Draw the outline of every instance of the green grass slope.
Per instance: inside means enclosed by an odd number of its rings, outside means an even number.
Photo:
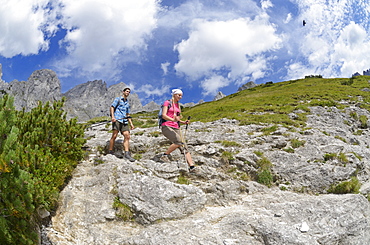
[[[370,76],[360,76],[352,78],[335,78],[329,79],[313,77],[277,83],[269,83],[258,86],[254,88],[241,91],[223,98],[217,101],[208,102],[189,108],[183,108],[183,115],[186,117],[191,116],[192,121],[197,121],[208,122],[217,120],[222,118],[235,119],[241,122],[241,124],[259,124],[264,123],[279,124],[297,126],[304,126],[305,122],[305,113],[300,113],[298,119],[293,120],[289,118],[288,114],[296,110],[300,110],[304,112],[309,112],[308,106],[334,106],[342,108],[352,103],[361,103],[361,107],[366,109],[370,108],[370,93],[362,90],[370,87]]]

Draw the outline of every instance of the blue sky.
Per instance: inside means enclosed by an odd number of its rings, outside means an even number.
[[[169,97],[172,88],[181,88],[184,92],[183,103],[213,100],[218,91],[228,95],[236,92],[240,86],[250,81],[260,84],[271,81],[276,82],[301,78],[307,75],[322,75],[326,77],[349,77],[354,73],[370,69],[370,42],[369,29],[370,5],[369,0],[267,0],[260,1],[248,0],[134,0],[52,0],[1,0],[0,9],[0,60],[3,70],[2,79],[7,82],[14,80],[26,81],[33,71],[40,69],[53,69],[60,79],[63,93],[67,91],[78,84],[100,79],[106,82],[109,86],[121,82],[128,84],[139,96],[143,104],[153,101],[160,103]],[[307,23],[304,27],[303,20]]]

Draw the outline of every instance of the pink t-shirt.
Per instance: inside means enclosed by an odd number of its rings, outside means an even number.
[[[166,100],[163,105],[163,106],[167,106],[167,107],[171,104],[170,108],[168,110],[166,115],[172,118],[174,118],[174,113],[181,113],[178,103],[172,103],[171,101],[167,100]],[[169,121],[165,121],[162,125],[175,128],[179,128],[178,122]]]

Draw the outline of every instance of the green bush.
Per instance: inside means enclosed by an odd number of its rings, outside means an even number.
[[[223,145],[221,146],[228,147],[233,147],[233,146],[237,147],[241,147],[242,145],[240,143],[233,141],[221,140],[223,141],[217,141],[214,143],[220,143]]]
[[[351,112],[350,115],[353,119],[358,120],[358,118],[359,118],[357,113],[355,112]]]
[[[273,182],[273,177],[271,171],[269,169],[265,169],[263,170],[258,173],[257,182],[261,184],[265,185],[269,187],[271,187],[271,186]]]
[[[256,154],[256,156],[261,157],[263,156],[263,152],[258,151],[254,151],[254,154]]]
[[[234,158],[233,153],[232,153],[228,151],[223,151],[221,155],[221,158],[226,162],[228,162],[234,160]]]
[[[262,158],[257,161],[257,166],[258,164],[259,168],[264,169],[270,169],[272,166],[272,164],[269,159],[264,156],[262,156]]]
[[[0,244],[36,244],[38,239],[35,227],[38,219],[37,210],[41,208],[45,208],[51,211],[56,203],[59,192],[77,164],[84,157],[83,144],[87,141],[83,138],[85,129],[74,119],[67,121],[65,113],[62,109],[65,100],[45,104],[39,103],[37,107],[28,112],[15,110],[13,104],[14,98],[5,95],[0,101],[0,118],[1,122],[0,131],[0,183]]]
[[[362,114],[359,118],[361,125],[360,127],[363,128],[367,128],[368,127],[367,122],[368,120],[367,116],[363,115]]]
[[[274,126],[264,128],[260,131],[262,131],[264,135],[268,135],[274,132],[278,129],[278,125],[272,125]]]
[[[354,81],[352,80],[354,80],[352,76],[349,80],[347,80],[341,81],[341,85],[345,85],[349,86],[353,84]]]
[[[154,132],[150,132],[149,135],[153,137],[159,137],[161,133],[158,131],[152,131]]]
[[[360,190],[361,185],[357,177],[352,177],[351,180],[342,182],[336,185],[332,185],[329,189],[328,191],[329,193],[340,194],[355,193],[355,194],[359,193],[359,188]]]
[[[116,211],[116,216],[124,220],[125,221],[129,221],[133,219],[134,217],[134,215],[131,209],[128,205],[125,204],[120,201],[119,197],[115,197],[113,204],[113,207]]]
[[[289,147],[287,148],[282,149],[286,152],[290,153],[294,153],[295,151],[293,148]]]
[[[298,148],[302,146],[304,146],[305,143],[307,143],[303,140],[301,141],[297,139],[291,139],[291,147],[294,148]]]
[[[339,161],[344,164],[348,163],[349,161],[346,155],[344,155],[346,154],[342,152],[338,154],[334,153],[326,153],[324,156],[324,161],[334,160],[337,159]]]
[[[258,168],[257,175],[257,182],[265,185],[269,187],[271,187],[271,186],[273,182],[273,176],[271,170],[272,166],[273,166],[271,162],[265,156],[261,156],[263,157],[257,161]]]
[[[337,158],[340,162],[344,163],[344,164],[349,162],[349,161],[346,155],[342,152],[337,156]]]
[[[182,174],[180,174],[176,182],[176,183],[181,184],[189,185],[190,183],[189,179],[185,176]]]
[[[324,156],[324,161],[333,160],[337,158],[337,154],[335,153],[326,153]]]

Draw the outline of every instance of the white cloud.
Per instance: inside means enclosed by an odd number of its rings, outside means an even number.
[[[300,62],[296,62],[287,66],[287,76],[293,79],[294,78],[299,79],[297,78],[302,78],[306,76],[316,74],[315,70],[311,67],[311,68],[305,65]]]
[[[342,30],[339,37],[337,42],[334,46],[334,51],[332,59],[338,63],[342,65],[340,70],[341,74],[350,75],[357,71],[361,72],[363,70],[369,69],[370,51],[370,42],[367,38],[367,33],[365,29],[357,24],[352,22]]]
[[[76,67],[81,67],[80,72],[88,74],[101,73],[105,71],[110,77],[114,76],[116,67],[121,64],[140,55],[140,51],[146,49],[146,40],[151,37],[151,33],[156,27],[156,16],[158,9],[158,3],[154,0],[140,0],[132,1],[110,0],[62,0],[64,6],[61,12],[63,18],[64,28],[68,30],[67,34],[63,41],[63,45],[66,49],[69,55],[67,58],[55,65],[68,71]]]
[[[209,1],[191,0],[187,0],[182,2],[178,7],[164,10],[161,13],[161,17],[159,20],[159,25],[170,29],[171,30],[178,28],[182,29],[190,26],[194,19],[216,20],[221,21],[225,21],[247,16],[255,15],[261,12],[256,0],[225,0]]]
[[[350,77],[354,72],[370,68],[370,51],[370,41],[366,29],[369,12],[364,6],[368,6],[368,0],[362,0],[358,1],[350,0],[336,1],[332,2],[308,0],[297,1],[301,14],[298,18],[307,20],[307,25],[301,29],[302,31],[295,35],[299,45],[299,53],[300,59],[296,60],[297,64],[291,63],[287,65],[287,79],[294,79],[302,77],[303,73],[320,74],[326,77]],[[357,23],[354,22],[354,12],[365,20]],[[294,36],[294,33],[289,34]],[[302,66],[303,62],[306,65]]]
[[[53,34],[56,29],[57,21],[55,18],[55,14],[54,10],[46,9],[49,0],[2,0],[0,6],[0,55],[9,58],[20,54],[23,55],[30,55],[37,54],[41,51],[46,51],[49,47],[49,43],[45,36],[47,37]]]
[[[167,93],[169,93],[169,86],[165,85],[166,86],[160,85],[162,86],[154,86],[151,84],[145,84],[136,89],[135,88],[135,92],[140,93],[144,93],[146,98],[154,96],[158,96],[160,97]]]
[[[246,18],[241,18],[228,21],[214,21],[198,20],[194,21],[193,30],[189,33],[189,38],[176,45],[174,48],[179,54],[179,61],[175,66],[176,72],[184,74],[193,80],[213,75],[214,71],[223,71],[228,70],[230,79],[236,79],[241,76],[252,74],[254,79],[261,77],[267,67],[263,57],[263,53],[272,50],[279,48],[281,40],[275,32],[274,27],[268,23],[266,15],[261,15],[253,20]]]
[[[263,10],[267,10],[269,8],[273,6],[273,5],[270,0],[262,0],[261,2],[261,6]]]
[[[288,13],[286,17],[286,18],[283,23],[287,24],[288,23],[292,20],[292,13]]]
[[[168,71],[168,68],[170,64],[169,62],[166,62],[161,64],[161,69],[163,70],[163,74],[164,76],[167,75]]]
[[[201,87],[203,90],[203,95],[216,95],[220,90],[220,88],[228,86],[230,83],[230,81],[222,76],[215,75],[211,77],[202,81],[201,83]]]
[[[17,60],[29,61],[20,57],[34,55],[37,65],[50,67],[56,71],[59,77],[71,83],[84,82],[88,79],[100,79],[107,80],[111,83],[122,79],[122,73],[129,80],[133,81],[142,93],[161,96],[169,92],[169,87],[177,85],[190,88],[194,91],[200,88],[205,95],[214,95],[225,86],[239,85],[246,81],[294,79],[313,74],[320,74],[326,77],[342,76],[347,77],[357,71],[370,69],[370,9],[369,0],[343,0],[339,1],[305,0],[278,1],[266,0],[227,0],[205,1],[197,0],[167,1],[171,6],[166,9],[160,8],[158,0],[51,0],[1,0],[0,9],[0,56],[9,58],[16,56],[6,67],[17,66]],[[59,50],[51,50],[49,42],[58,30],[60,34],[66,33]],[[176,80],[168,76],[173,67],[177,74],[184,76]],[[140,85],[149,81],[156,81],[163,79],[160,86]],[[302,20],[307,22],[307,26],[302,26]],[[52,56],[54,61],[44,60]]]

